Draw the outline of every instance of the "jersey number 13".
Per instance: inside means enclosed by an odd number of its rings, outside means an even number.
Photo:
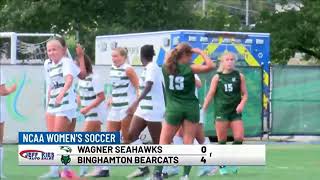
[[[169,89],[172,90],[183,90],[184,88],[184,77],[182,76],[177,76],[169,75]]]

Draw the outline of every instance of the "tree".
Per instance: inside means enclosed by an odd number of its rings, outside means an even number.
[[[300,5],[302,5],[299,11],[294,10],[290,10],[282,12],[262,12],[262,13],[254,31],[263,32],[271,32],[271,58],[273,63],[286,64],[290,57],[291,57],[297,52],[305,53],[308,56],[312,56],[320,60],[320,25],[319,21],[320,17],[320,1],[314,1],[302,0]]]

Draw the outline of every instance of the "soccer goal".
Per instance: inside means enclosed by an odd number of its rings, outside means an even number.
[[[47,41],[54,36],[59,36],[61,35],[50,33],[26,33],[4,32],[0,32],[0,64],[41,64],[47,59],[46,46]]]

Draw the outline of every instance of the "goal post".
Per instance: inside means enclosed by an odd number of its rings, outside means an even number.
[[[27,33],[5,32],[0,32],[0,64],[39,64],[43,63],[46,58],[47,60],[46,47],[46,42],[51,38],[55,36],[62,37],[58,34],[52,33]],[[71,57],[69,51],[67,51],[69,57]]]

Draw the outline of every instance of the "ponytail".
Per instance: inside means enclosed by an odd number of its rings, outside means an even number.
[[[174,48],[171,53],[167,56],[167,58],[165,62],[165,67],[168,73],[173,75],[177,74],[177,63],[178,49],[176,48]]]
[[[181,43],[177,45],[166,58],[165,65],[165,67],[168,73],[174,75],[178,73],[177,71],[178,61],[183,55],[190,55],[191,57],[192,51],[192,47],[187,43]]]

